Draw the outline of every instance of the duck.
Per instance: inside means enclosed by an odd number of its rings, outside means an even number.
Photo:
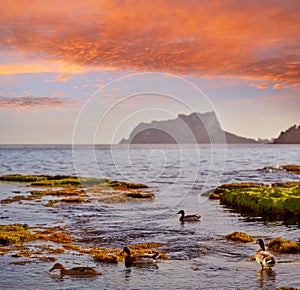
[[[192,215],[185,215],[185,211],[184,210],[180,210],[177,214],[181,214],[181,217],[179,219],[180,222],[191,222],[200,221],[201,215],[196,214]]]
[[[102,275],[102,273],[98,271],[91,267],[75,267],[70,269],[66,269],[62,264],[58,263],[57,263],[48,271],[50,272],[59,268],[61,276],[68,275],[87,276]]]
[[[256,244],[257,244],[261,247],[257,250],[255,257],[256,261],[261,265],[261,269],[263,270],[265,266],[271,268],[269,267],[273,267],[275,264],[275,259],[273,255],[270,252],[266,251],[265,246],[263,239],[257,239]]]
[[[142,265],[147,265],[156,264],[156,260],[160,254],[157,252],[149,254],[137,254],[135,255],[131,254],[131,250],[127,247],[124,247],[123,251],[121,252],[124,253],[124,252],[127,254],[125,258],[125,266],[128,267]]]

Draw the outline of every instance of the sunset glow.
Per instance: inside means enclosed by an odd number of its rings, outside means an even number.
[[[153,71],[168,73],[188,78],[204,89],[210,95],[217,108],[221,106],[220,115],[227,130],[254,137],[270,137],[296,122],[300,123],[299,114],[299,97],[300,73],[300,23],[300,1],[281,1],[277,0],[261,1],[169,1],[123,1],[117,0],[99,1],[1,1],[0,34],[0,95],[1,111],[10,110],[17,104],[26,108],[38,104],[41,98],[46,97],[42,106],[59,109],[73,102],[74,98],[81,98],[82,102],[94,93],[98,86],[126,73]],[[277,100],[283,97],[289,99],[286,111],[281,112],[281,116],[268,116],[277,120],[275,129],[274,123],[266,125],[264,129],[255,136],[247,122],[244,133],[232,119],[228,118],[232,109],[226,111],[221,103],[230,103],[235,94],[237,98],[257,99],[256,104],[261,108],[260,98],[270,97],[275,102],[269,106],[278,106]],[[208,88],[221,77],[227,82],[225,91],[221,83],[218,91]],[[64,100],[59,100],[60,96],[50,95],[57,90],[65,91]],[[31,87],[30,95],[36,97],[36,101],[25,99],[30,96],[23,93]],[[277,109],[267,108],[265,117]],[[229,98],[228,83],[233,90]],[[27,73],[34,74],[32,78],[25,77]],[[239,85],[230,85],[233,79]],[[94,76],[99,71],[99,78]]]

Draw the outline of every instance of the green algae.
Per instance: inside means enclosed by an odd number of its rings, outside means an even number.
[[[219,198],[221,203],[233,208],[239,212],[243,213],[247,212],[258,215],[267,216],[274,218],[284,219],[294,217],[300,217],[300,182],[284,182],[282,183],[267,184],[255,183],[240,183],[224,184],[215,189],[211,198],[214,199]]]
[[[64,175],[29,175],[15,174],[6,175],[0,176],[0,181],[13,182],[19,182],[30,183],[31,186],[45,186],[49,187],[80,186],[84,187],[97,186],[105,186],[114,188],[119,189],[127,190],[132,189],[147,188],[147,185],[137,183],[125,182],[113,180],[108,179],[108,178],[80,177]]]
[[[6,175],[0,176],[0,181],[15,182],[22,182],[29,183],[33,186],[48,186],[52,187],[63,186],[87,186],[109,184],[110,180],[105,178],[89,178],[72,176],[64,175],[30,175],[12,174],[10,175]]]
[[[27,182],[25,183],[32,182],[36,182],[42,180],[43,180],[48,177],[44,175],[27,175],[15,174],[12,174],[8,175],[0,176],[0,181],[15,182]]]
[[[245,243],[252,242],[254,239],[246,233],[244,232],[235,232],[228,234],[224,237],[227,239],[238,242]]]

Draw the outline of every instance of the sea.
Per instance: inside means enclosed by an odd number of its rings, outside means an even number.
[[[51,207],[44,206],[43,202],[25,201],[6,204],[0,204],[0,224],[25,223],[33,228],[59,226],[64,227],[75,242],[82,246],[92,246],[120,248],[138,243],[158,242],[163,245],[157,250],[166,253],[169,259],[157,261],[157,267],[136,267],[126,268],[122,262],[118,264],[104,264],[94,261],[90,255],[81,255],[67,252],[55,255],[57,261],[69,268],[76,266],[85,266],[96,267],[103,275],[95,277],[62,277],[49,271],[54,262],[43,261],[21,264],[11,263],[18,259],[10,252],[0,255],[0,289],[259,289],[275,289],[282,286],[300,287],[300,254],[275,254],[276,264],[272,271],[261,270],[257,262],[250,259],[258,248],[255,242],[241,244],[226,240],[225,235],[234,231],[243,231],[256,238],[262,238],[267,242],[276,237],[296,240],[300,238],[300,221],[289,222],[266,220],[260,216],[241,214],[208,198],[210,192],[220,184],[234,182],[254,182],[271,183],[285,181],[300,181],[300,176],[280,169],[281,164],[300,164],[300,145],[253,144],[249,145],[195,145],[191,144],[155,145],[123,145],[0,145],[0,175],[13,174],[36,174],[69,175],[89,177],[104,177],[117,180],[147,184],[155,195],[155,199],[150,201],[119,203],[92,202],[85,204],[57,204]],[[30,188],[23,184],[0,182],[0,200],[19,194],[25,196]],[[187,214],[201,214],[201,222],[180,224],[177,212],[183,208]],[[34,243],[28,242],[28,247]]]

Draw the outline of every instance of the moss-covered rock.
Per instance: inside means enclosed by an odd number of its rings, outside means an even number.
[[[272,251],[287,254],[293,254],[300,253],[300,242],[294,242],[296,241],[281,239],[283,238],[279,237],[272,240],[268,243],[268,249]]]
[[[29,183],[33,186],[40,186],[55,187],[62,186],[60,187],[69,186],[80,186],[84,187],[97,186],[106,186],[118,189],[128,190],[131,189],[147,188],[147,185],[136,183],[126,182],[111,180],[107,178],[81,177],[65,175],[29,175],[15,174],[6,175],[0,176],[0,181],[15,182],[22,182]]]
[[[91,202],[92,200],[88,198],[88,193],[92,194],[94,199],[107,203],[115,203],[146,200],[151,200],[155,198],[155,194],[144,189],[149,187],[143,184],[112,180],[105,178],[91,178],[61,175],[28,175],[14,174],[12,175],[8,175],[0,176],[0,181],[13,182],[19,182],[26,183],[36,188],[29,191],[30,195],[20,195],[19,192],[14,191],[17,195],[0,200],[2,204],[7,204],[15,202],[21,203],[28,200],[34,200],[41,201],[43,196],[47,196],[68,197],[54,200],[47,200],[48,202],[44,206],[53,206],[58,203],[68,203],[70,204],[86,202]],[[68,198],[70,196],[78,196],[76,197]],[[36,187],[41,187],[37,189]]]
[[[225,184],[220,186],[213,191],[213,199],[215,199],[217,195],[221,203],[229,206],[242,213],[247,212],[253,214],[272,217],[274,219],[287,219],[293,217],[300,217],[300,182],[284,182],[282,183],[267,184],[255,183],[239,183]]]
[[[24,182],[28,183],[30,182],[34,182],[46,179],[49,177],[45,175],[29,175],[13,174],[9,174],[11,175],[6,175],[0,176],[0,181],[15,182]]]
[[[228,234],[224,237],[227,239],[234,241],[245,243],[252,242],[254,239],[246,233],[244,232],[235,232]]]

